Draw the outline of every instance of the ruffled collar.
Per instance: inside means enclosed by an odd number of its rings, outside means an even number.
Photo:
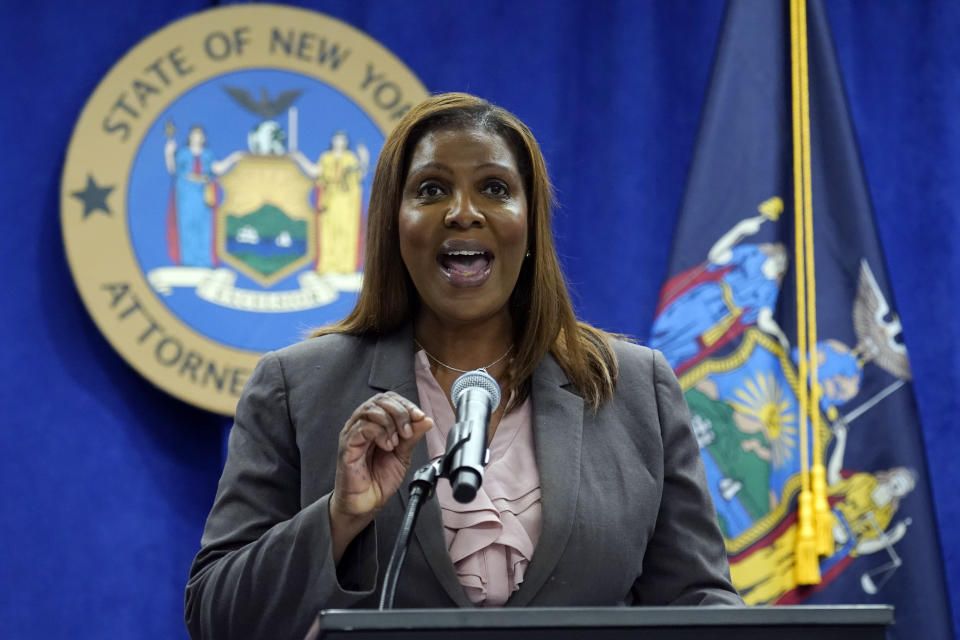
[[[535,547],[541,524],[541,495],[533,442],[531,401],[529,397],[522,405],[502,417],[490,446],[490,462],[485,469],[483,484],[473,502],[462,504],[453,499],[449,483],[441,479],[436,491],[444,526],[446,543],[460,582],[471,601],[479,606],[500,606],[518,589]],[[429,362],[422,349],[415,354],[416,378],[422,409],[435,420],[436,427],[425,435],[430,460],[438,459],[445,451],[447,434],[455,422],[454,409],[430,371]]]

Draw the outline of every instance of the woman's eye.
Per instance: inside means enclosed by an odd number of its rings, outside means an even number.
[[[443,195],[443,188],[438,184],[433,182],[429,182],[421,185],[418,190],[417,195],[422,198],[435,198]]]
[[[507,196],[509,193],[507,185],[500,181],[492,181],[485,184],[483,188],[483,191],[488,194],[498,198]]]

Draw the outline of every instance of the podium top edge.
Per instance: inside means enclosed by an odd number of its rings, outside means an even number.
[[[765,606],[743,607],[714,606],[692,607],[583,607],[464,609],[401,609],[386,611],[356,609],[346,610],[324,610],[319,613],[320,628],[330,630],[369,630],[495,628],[606,627],[636,627],[773,626],[890,626],[894,620],[894,608],[889,605],[836,605],[832,606]]]

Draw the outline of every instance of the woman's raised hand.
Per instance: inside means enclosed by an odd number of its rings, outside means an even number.
[[[362,531],[400,486],[410,465],[413,448],[423,435],[434,426],[434,422],[415,404],[394,392],[386,392],[375,395],[356,408],[340,433],[338,457],[334,491],[329,504],[334,558],[337,562],[352,539]]]

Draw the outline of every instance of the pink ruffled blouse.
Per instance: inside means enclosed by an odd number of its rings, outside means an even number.
[[[438,484],[436,493],[440,505],[447,547],[460,581],[469,600],[477,606],[502,606],[523,581],[524,573],[531,558],[541,529],[541,493],[533,440],[531,403],[529,399],[501,419],[490,446],[490,460],[485,470],[482,486],[472,503],[462,504],[453,499],[449,483],[443,480]],[[454,410],[431,372],[426,354],[421,349],[415,356],[416,377],[422,410],[434,419],[436,427],[425,435],[431,461],[441,457],[445,451],[447,434],[456,420]]]

